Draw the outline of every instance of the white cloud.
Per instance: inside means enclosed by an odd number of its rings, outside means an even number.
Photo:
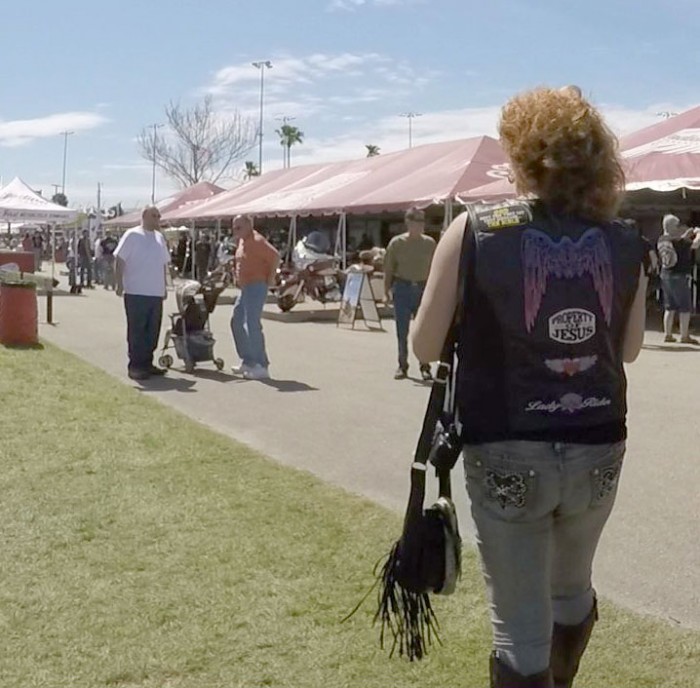
[[[390,59],[376,53],[349,53],[331,54],[316,53],[302,57],[280,56],[272,60],[272,69],[266,69],[266,92],[273,93],[294,86],[311,84],[324,79],[334,78],[341,74],[348,76],[362,76],[370,66],[389,63]],[[224,96],[239,84],[256,85],[260,80],[260,70],[253,67],[252,63],[246,62],[224,67],[216,72],[212,83],[205,87],[205,92],[217,96]]]
[[[364,6],[389,7],[397,7],[417,4],[421,4],[426,0],[331,0],[327,7],[328,11],[354,11]]]
[[[15,147],[24,145],[37,139],[55,136],[64,131],[83,131],[93,129],[102,125],[109,121],[105,116],[91,112],[68,112],[54,114],[38,118],[22,120],[0,121],[0,145],[7,147]]]
[[[315,53],[303,56],[282,55],[272,58],[273,67],[265,72],[265,117],[287,116],[308,121],[313,117],[318,125],[320,116],[336,121],[347,113],[350,106],[365,106],[370,103],[395,103],[402,98],[413,99],[438,74],[434,71],[416,69],[408,62],[377,53],[325,53]],[[225,67],[216,72],[211,83],[201,91],[215,96],[219,109],[236,108],[243,114],[256,120],[259,112],[260,72],[246,62]]]

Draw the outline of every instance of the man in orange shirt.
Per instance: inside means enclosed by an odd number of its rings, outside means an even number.
[[[244,216],[237,216],[233,223],[233,231],[238,244],[235,256],[236,281],[241,293],[234,308],[231,323],[231,327],[237,352],[241,360],[240,365],[233,368],[233,372],[253,380],[262,380],[269,379],[269,362],[266,351],[261,321],[263,308],[265,304],[269,286],[273,285],[280,260],[277,250],[260,234],[254,230],[251,218]]]

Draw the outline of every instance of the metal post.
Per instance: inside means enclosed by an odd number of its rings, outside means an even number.
[[[411,149],[413,141],[412,128],[412,122],[414,118],[422,116],[422,113],[412,112],[404,113],[398,116],[408,119],[409,149]]]
[[[62,184],[62,194],[65,195],[66,174],[67,162],[67,151],[68,137],[75,133],[72,131],[65,131],[61,133],[64,137],[64,146],[63,161]]]
[[[50,226],[52,253],[51,276],[52,284],[47,289],[47,323],[51,325],[53,322],[53,282],[55,278],[56,241],[56,225],[55,223]]]
[[[259,161],[258,170],[260,175],[262,174],[263,162],[263,142],[264,134],[263,130],[264,124],[264,79],[265,69],[271,69],[273,66],[270,60],[253,62],[251,65],[260,70],[260,101],[259,124]]]

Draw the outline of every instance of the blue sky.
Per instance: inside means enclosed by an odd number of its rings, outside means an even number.
[[[282,154],[273,132],[285,114],[305,133],[305,143],[293,149],[293,164],[361,157],[366,143],[379,145],[383,153],[407,147],[407,121],[397,115],[408,110],[423,114],[414,120],[414,144],[495,133],[499,107],[517,90],[542,84],[577,83],[605,112],[613,128],[622,133],[658,121],[657,112],[682,110],[700,102],[699,1],[557,0],[296,0],[247,0],[118,0],[39,0],[4,4],[0,16],[0,174],[5,182],[17,174],[49,196],[61,178],[64,128],[76,131],[69,141],[66,193],[73,204],[94,204],[97,181],[102,182],[105,203],[142,204],[150,197],[150,167],[139,158],[134,139],[144,125],[163,120],[163,105],[172,99],[188,104],[210,93],[223,114],[235,108],[257,119],[259,74],[249,62],[267,58],[275,64],[266,77],[265,170],[282,166]],[[159,179],[159,197],[174,188],[166,179]]]

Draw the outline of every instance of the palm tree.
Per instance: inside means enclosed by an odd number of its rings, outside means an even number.
[[[367,157],[374,157],[380,155],[380,147],[376,145],[370,144],[368,144],[365,146],[367,150]]]
[[[287,124],[283,124],[276,132],[280,138],[280,142],[284,150],[285,155],[284,160],[284,167],[287,168],[291,167],[291,147],[298,143],[303,143],[304,132],[296,127]]]
[[[255,163],[251,161],[246,161],[245,166],[244,175],[246,180],[249,180],[255,177],[260,175],[260,171]]]

